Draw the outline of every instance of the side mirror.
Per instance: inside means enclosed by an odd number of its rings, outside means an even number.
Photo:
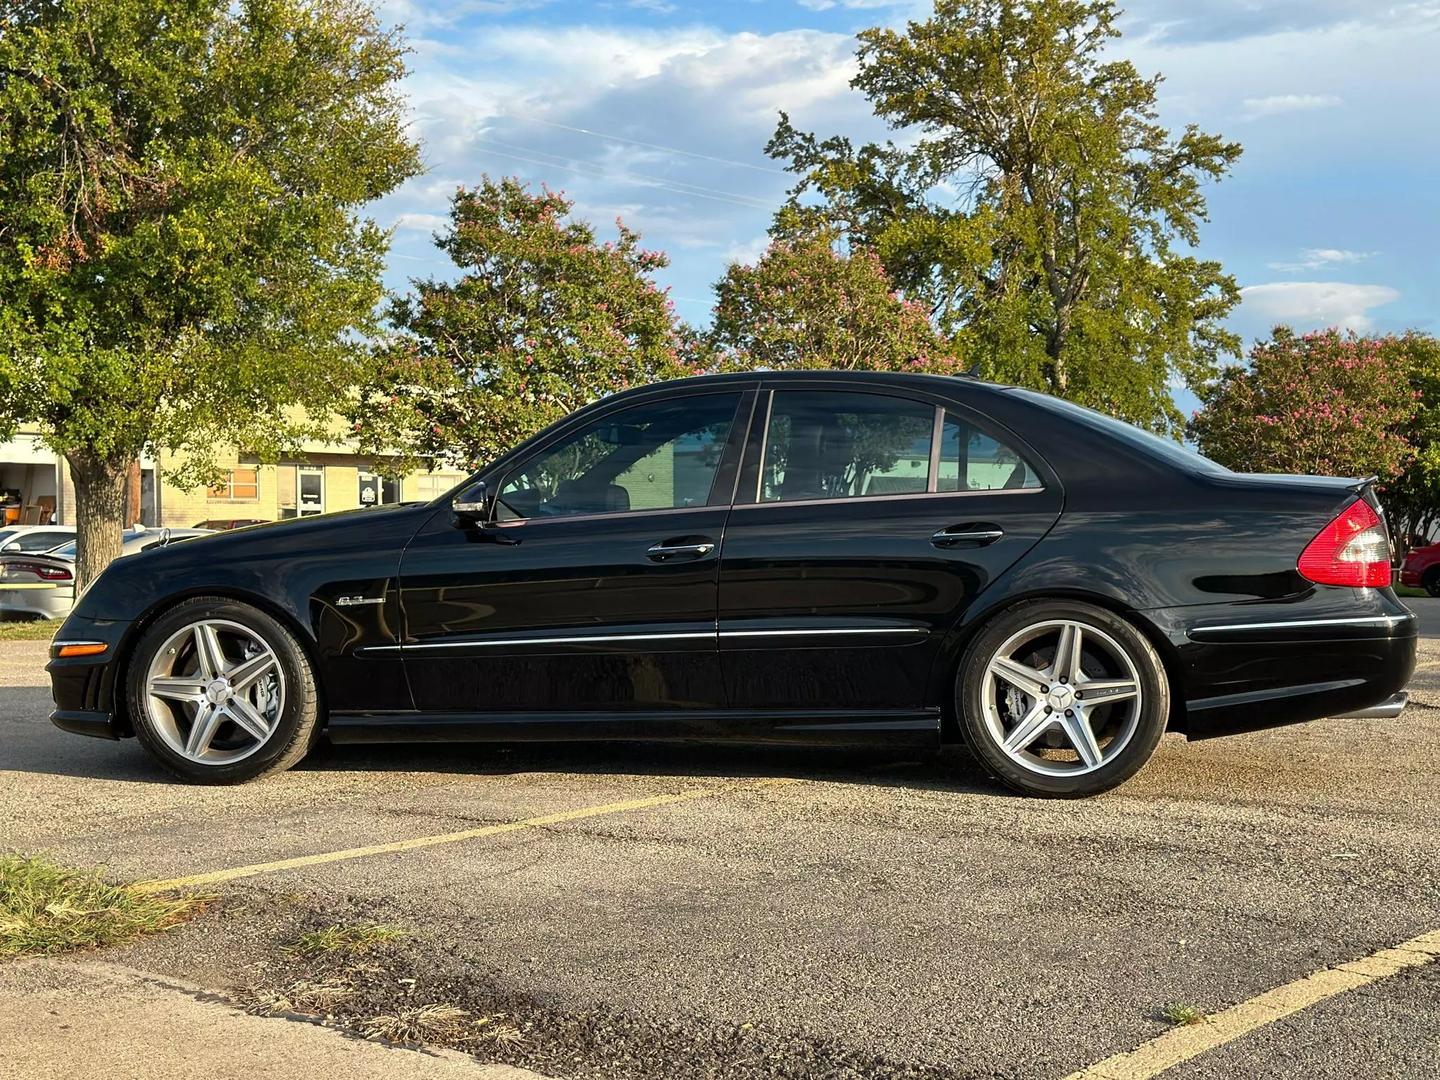
[[[458,518],[468,523],[483,523],[489,516],[492,500],[486,484],[482,481],[475,484],[458,494],[452,501],[452,510]]]

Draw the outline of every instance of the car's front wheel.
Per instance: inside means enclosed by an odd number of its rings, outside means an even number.
[[[1110,611],[1077,601],[1042,600],[1023,603],[1000,614],[977,635],[965,653],[957,678],[957,714],[968,744],[984,766],[1001,781],[1021,793],[1057,797],[1083,796],[1107,790],[1132,777],[1148,760],[1164,732],[1169,715],[1169,687],[1163,666],[1153,646],[1133,625]]]
[[[1427,571],[1422,580],[1423,586],[1427,594],[1432,597],[1440,597],[1440,566]]]
[[[241,782],[291,767],[309,751],[318,730],[319,709],[313,668],[301,645],[283,625],[255,607],[226,598],[202,597],[185,601],[156,620],[144,633],[129,661],[126,686],[130,713],[139,742],[170,772],[191,782],[223,784]]]

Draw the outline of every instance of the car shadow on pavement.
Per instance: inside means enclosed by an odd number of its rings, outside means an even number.
[[[332,745],[323,739],[309,756],[296,767],[297,772],[419,773],[469,775],[503,775],[526,772],[552,772],[588,775],[759,779],[785,777],[830,782],[997,794],[1005,790],[989,779],[969,756],[958,750],[843,748],[687,743],[539,743]],[[51,705],[48,688],[39,686],[0,687],[0,771],[139,783],[178,783],[151,759],[133,738],[116,742],[68,734],[57,729],[47,720]]]
[[[333,745],[323,742],[296,769],[309,770],[425,772],[504,775],[528,772],[570,773],[591,776],[649,776],[739,779],[791,778],[824,782],[903,787],[978,794],[1005,794],[1008,790],[988,777],[969,754],[958,748],[930,749],[857,747],[817,747],[669,742],[609,742],[355,745]]]

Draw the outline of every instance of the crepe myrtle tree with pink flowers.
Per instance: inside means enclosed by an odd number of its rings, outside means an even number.
[[[677,318],[672,302],[651,276],[669,263],[664,253],[641,247],[640,236],[616,219],[616,239],[601,242],[593,225],[572,216],[573,201],[546,186],[535,192],[518,179],[484,177],[476,187],[458,189],[451,200],[449,225],[435,240],[461,273],[452,280],[419,280],[389,308],[389,333],[376,345],[378,373],[357,392],[349,418],[359,444],[397,473],[428,464],[475,468],[583,405],[615,391],[694,372],[692,336]]]
[[[1257,343],[1251,351],[1249,365],[1228,367],[1202,394],[1203,407],[1191,420],[1189,430],[1203,454],[1237,471],[1348,476],[1379,476],[1383,482],[1397,480],[1415,455],[1406,433],[1417,410],[1418,393],[1411,380],[1405,353],[1395,347],[1396,338],[1362,337],[1334,329],[1303,334],[1278,326],[1269,341]]]
[[[840,251],[833,233],[818,232],[806,237],[774,242],[754,265],[732,264],[716,286],[717,301],[708,342],[715,351],[713,362],[725,368],[955,371],[959,365],[951,345],[932,325],[925,305],[901,295],[874,250]]]

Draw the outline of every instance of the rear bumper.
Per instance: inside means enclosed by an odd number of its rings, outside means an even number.
[[[1402,691],[1383,702],[1377,705],[1343,714],[1338,718],[1347,719],[1394,719],[1399,716],[1408,703],[1408,693]]]
[[[1194,740],[1333,717],[1380,719],[1395,717],[1405,702],[1401,696],[1414,670],[1417,635],[1416,618],[1388,591],[1333,590],[1292,605],[1211,605],[1152,613],[1176,646],[1178,693],[1185,706],[1172,725]]]

